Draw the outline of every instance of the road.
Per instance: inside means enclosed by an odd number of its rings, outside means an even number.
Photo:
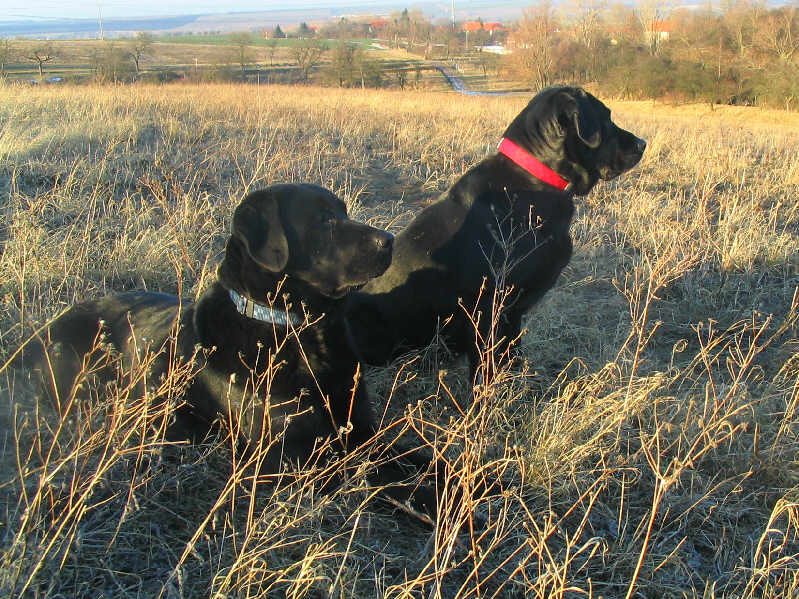
[[[446,65],[435,65],[435,67],[445,78],[451,86],[453,90],[464,95],[479,96],[496,96],[519,95],[521,92],[509,91],[477,91],[468,89],[463,81],[458,75],[455,69]]]

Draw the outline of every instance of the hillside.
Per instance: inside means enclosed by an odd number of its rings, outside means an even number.
[[[134,34],[140,30],[158,33],[198,33],[205,32],[256,31],[281,25],[293,28],[301,22],[318,23],[335,22],[342,18],[367,18],[371,15],[389,15],[405,8],[390,1],[374,0],[363,2],[344,0],[340,2],[314,3],[302,3],[292,6],[266,10],[253,9],[247,10],[237,9],[214,13],[207,10],[195,10],[193,14],[169,15],[175,8],[159,11],[164,16],[149,16],[145,8],[106,6],[103,28],[105,35],[111,38]],[[15,18],[16,10],[0,17],[0,37],[36,37],[52,39],[77,38],[93,38],[98,35],[99,27],[96,7],[71,7],[71,10],[63,11],[54,6],[45,19]],[[462,0],[458,3],[458,19],[486,18],[512,20],[521,18],[522,10],[517,3],[508,1]],[[431,19],[447,21],[451,14],[450,4],[420,0],[412,6],[421,10]]]
[[[172,447],[142,424],[143,406],[133,394],[135,374],[82,405],[82,423],[60,422],[50,405],[37,405],[25,370],[6,362],[41,325],[77,300],[117,290],[143,288],[194,297],[210,278],[229,230],[231,211],[246,192],[280,181],[305,181],[327,186],[345,200],[353,217],[396,232],[470,166],[489,153],[527,97],[465,97],[450,93],[196,84],[163,86],[0,87],[0,241],[0,422],[5,432],[0,467],[3,539],[0,588],[7,597],[509,597],[727,597],[775,599],[799,594],[799,467],[797,318],[799,273],[799,115],[748,108],[667,107],[649,103],[609,102],[617,124],[648,140],[646,155],[633,171],[579,199],[572,231],[576,253],[558,284],[527,317],[518,361],[489,387],[470,388],[466,367],[437,346],[364,375],[379,414],[433,431],[464,489],[486,476],[502,491],[441,515],[435,530],[408,513],[396,513],[372,499],[362,469],[330,495],[315,492],[324,473],[310,468],[279,489],[232,469],[230,446]]]

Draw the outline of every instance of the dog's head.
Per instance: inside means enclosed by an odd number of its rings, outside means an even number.
[[[227,276],[239,276],[247,291],[258,293],[286,274],[290,280],[303,282],[325,297],[337,299],[383,273],[390,264],[394,239],[391,233],[348,219],[345,203],[325,188],[309,184],[281,184],[248,194],[234,211],[231,234],[225,257]]]
[[[613,123],[609,109],[599,100],[579,87],[551,87],[538,93],[509,126],[504,136],[524,148],[539,160],[572,183],[572,191],[579,196],[588,193],[599,179],[609,180],[618,176],[638,163],[646,147],[646,142]]]

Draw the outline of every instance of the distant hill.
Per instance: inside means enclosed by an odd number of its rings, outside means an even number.
[[[29,37],[38,36],[55,38],[64,37],[97,37],[99,29],[98,19],[56,19],[52,20],[34,20],[0,21],[0,37]],[[183,28],[198,20],[198,15],[182,15],[171,17],[108,19],[103,21],[104,32],[109,35],[118,32],[159,31]]]
[[[310,23],[320,23],[339,18],[370,14],[388,15],[405,7],[404,3],[398,1],[376,2],[370,1],[360,4],[356,0],[350,5],[340,5],[332,7],[281,9],[255,12],[231,12],[219,14],[204,14],[161,17],[103,18],[103,32],[106,37],[128,36],[138,31],[148,31],[159,34],[176,33],[223,32],[272,28],[279,24],[283,27],[291,28],[304,21]],[[64,19],[46,18],[34,20],[5,20],[0,19],[0,37],[97,38],[99,33],[98,19]],[[480,17],[491,20],[515,20],[521,16],[522,10],[518,2],[482,0],[457,1],[456,17],[461,20]],[[451,3],[443,0],[439,1],[414,2],[411,7],[421,9],[429,19],[448,19],[451,14]]]
[[[156,33],[180,33],[216,31],[254,30],[272,27],[278,24],[291,27],[302,21],[327,20],[333,16],[330,9],[311,10],[277,10],[254,13],[238,13],[129,18],[105,18],[102,23],[104,36],[109,37],[127,36],[138,31],[148,31]],[[0,21],[0,37],[97,38],[99,31],[99,23],[97,19],[50,19],[36,20]]]

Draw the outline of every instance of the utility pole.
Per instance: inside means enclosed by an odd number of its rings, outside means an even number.
[[[452,25],[453,31],[455,28],[455,0],[452,0],[451,7],[451,13]]]
[[[102,19],[102,2],[98,2],[98,14],[99,32],[99,36],[102,41],[104,39],[104,35]]]

